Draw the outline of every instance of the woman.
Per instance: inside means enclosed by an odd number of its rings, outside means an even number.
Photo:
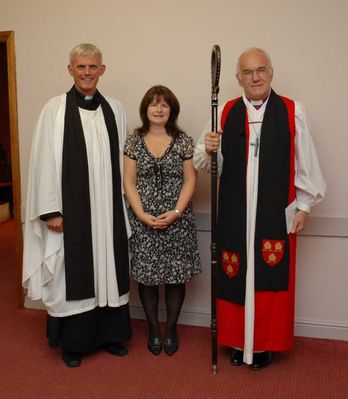
[[[159,355],[162,349],[162,343],[158,318],[159,285],[165,285],[165,300],[167,311],[167,319],[164,344],[164,350],[169,355],[173,355],[178,349],[178,342],[176,325],[185,295],[185,283],[201,271],[194,217],[192,211],[191,199],[194,192],[196,181],[196,173],[192,161],[194,147],[193,140],[178,128],[177,123],[180,106],[176,97],[168,88],[158,85],[149,89],[140,103],[140,116],[143,124],[127,140],[124,151],[124,185],[126,197],[130,206],[129,212],[132,234],[130,241],[132,256],[132,275],[138,283],[139,295],[144,308],[149,327],[148,348],[154,355]]]

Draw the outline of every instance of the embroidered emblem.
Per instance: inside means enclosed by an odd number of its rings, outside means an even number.
[[[239,272],[240,268],[240,258],[238,253],[233,252],[226,250],[222,250],[222,265],[224,270],[228,277],[232,278],[236,276]]]
[[[276,265],[282,260],[284,253],[284,245],[285,241],[283,240],[271,240],[263,239],[262,242],[262,255],[264,260],[268,265],[272,267]]]

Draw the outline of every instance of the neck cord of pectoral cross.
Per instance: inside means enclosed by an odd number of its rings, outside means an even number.
[[[251,125],[255,134],[255,142],[251,142],[250,145],[254,147],[254,156],[257,158],[260,145],[260,135],[262,124],[262,122],[260,121],[252,121],[254,122],[249,122],[249,126]],[[255,127],[256,124],[260,124],[260,128],[258,133]]]

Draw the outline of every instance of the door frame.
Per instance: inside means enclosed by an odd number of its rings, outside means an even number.
[[[15,265],[17,277],[18,293],[19,303],[22,308],[24,305],[24,291],[22,285],[22,264],[23,242],[21,208],[21,190],[19,148],[18,125],[17,102],[16,68],[15,57],[15,50],[14,31],[2,31],[0,34],[0,43],[5,43],[6,47],[6,52],[8,87],[9,111],[10,138],[11,146],[12,189],[13,199],[13,213],[15,224]]]

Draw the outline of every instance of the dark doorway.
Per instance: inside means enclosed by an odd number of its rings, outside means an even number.
[[[11,143],[9,109],[8,86],[7,52],[6,43],[2,42],[0,45],[0,222],[5,221],[13,217],[12,185],[11,160]]]
[[[20,305],[22,306],[24,300],[23,291],[21,283],[22,263],[22,235],[21,212],[20,180],[19,157],[18,125],[17,120],[17,104],[16,81],[14,34],[13,30],[12,31],[0,32],[0,223],[14,223],[13,236],[14,259],[13,264],[17,277],[18,292]]]

